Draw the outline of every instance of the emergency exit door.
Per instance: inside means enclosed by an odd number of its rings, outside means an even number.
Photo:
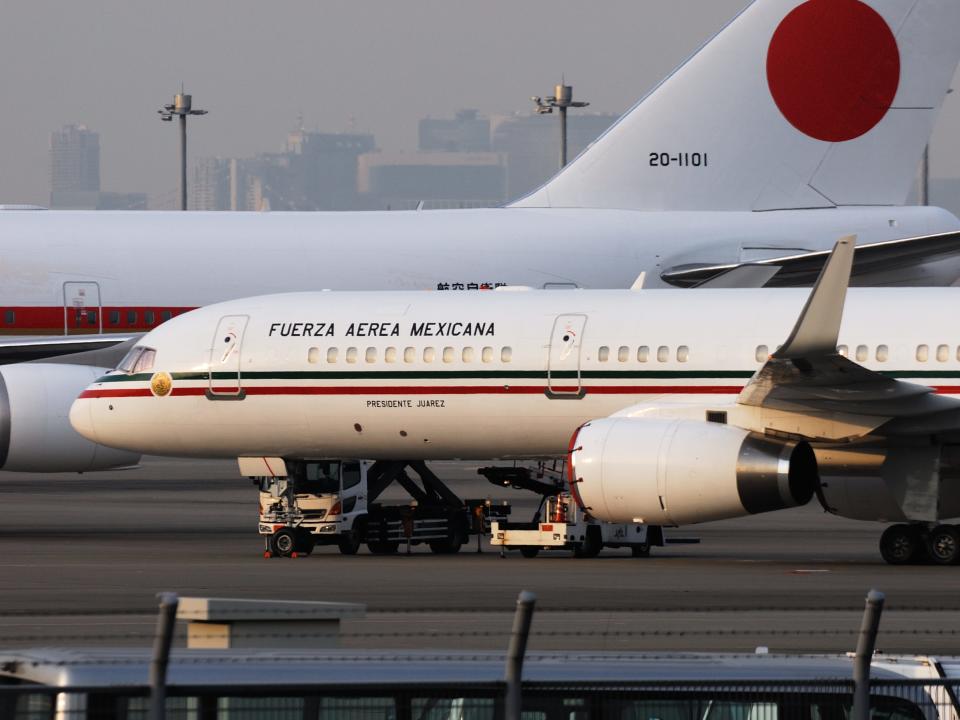
[[[96,334],[102,332],[102,320],[100,290],[97,282],[77,281],[68,281],[63,283],[64,325],[64,335],[81,334]]]
[[[587,316],[579,314],[557,316],[554,322],[550,340],[548,362],[548,383],[547,396],[558,399],[565,398],[577,399],[583,397],[584,392],[581,379],[581,347]]]
[[[207,397],[211,399],[243,399],[244,395],[242,384],[241,369],[243,337],[248,320],[247,315],[231,315],[222,317],[218,322],[209,353],[208,370],[208,386]]]

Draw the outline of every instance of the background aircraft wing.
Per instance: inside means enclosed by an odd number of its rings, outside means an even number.
[[[742,283],[735,285],[725,284],[714,287],[790,287],[811,285],[816,279],[832,251],[824,250],[742,263],[717,264],[694,266],[686,265],[665,270],[660,276],[664,281],[678,287],[711,287],[711,282],[732,274],[734,270],[746,266],[780,268],[768,278],[756,273],[738,275]],[[851,274],[853,278],[861,275],[898,269],[948,256],[960,254],[960,232],[949,232],[867,244],[856,246]]]
[[[834,413],[872,418],[867,425],[879,427],[890,421],[960,414],[960,400],[938,395],[929,387],[900,381],[864,367],[838,354],[837,343],[846,293],[854,260],[855,238],[851,236],[840,240],[830,254],[794,328],[787,340],[754,375],[738,397],[738,404],[785,411],[828,415]]]
[[[102,350],[117,346],[142,336],[142,333],[118,334],[100,334],[57,336],[23,336],[0,339],[0,364],[6,364],[45,359],[85,352]]]

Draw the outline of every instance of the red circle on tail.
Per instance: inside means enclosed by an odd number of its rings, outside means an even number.
[[[884,19],[872,8],[859,0],[808,0],[789,13],[775,31],[767,54],[767,79],[774,101],[786,119],[796,128],[807,135],[826,142],[843,142],[859,137],[874,128],[884,117],[892,104],[900,82],[900,55],[895,37]]]

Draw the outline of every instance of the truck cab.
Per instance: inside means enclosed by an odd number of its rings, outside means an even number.
[[[367,515],[366,488],[366,476],[370,463],[356,460],[325,460],[312,462],[287,462],[287,478],[258,477],[259,494],[260,534],[270,536],[267,551],[278,555],[309,554],[315,544],[337,543],[344,534],[349,535],[359,520]]]

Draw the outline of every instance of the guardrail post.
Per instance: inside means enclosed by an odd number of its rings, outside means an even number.
[[[866,603],[856,649],[853,672],[854,686],[853,711],[851,720],[869,720],[870,712],[870,678],[871,666],[880,620],[885,599],[885,594],[876,590],[871,590],[866,597]]]
[[[522,668],[536,600],[536,594],[528,591],[522,591],[518,597],[509,647],[506,659],[505,677],[506,685],[505,708],[505,720],[520,720],[522,704]]]
[[[175,593],[159,593],[158,597],[159,601],[159,610],[152,658],[150,667],[149,680],[151,690],[150,701],[150,720],[165,720],[166,681],[169,658],[179,600]]]

